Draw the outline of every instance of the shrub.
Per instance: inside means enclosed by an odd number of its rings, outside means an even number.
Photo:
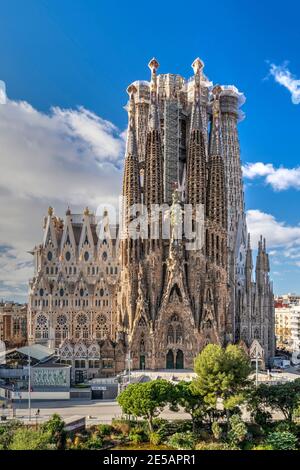
[[[202,441],[210,441],[211,439],[211,433],[209,427],[207,428],[203,428],[197,429],[197,430],[196,434],[198,439]]]
[[[200,442],[196,445],[195,449],[198,450],[211,450],[215,451],[220,450],[229,450],[233,448],[228,445],[229,444],[218,442]]]
[[[140,434],[133,431],[129,434],[128,438],[132,443],[137,444],[142,443],[144,440],[143,435]]]
[[[102,449],[103,447],[103,441],[102,437],[99,436],[94,434],[83,444],[83,449],[94,450]]]
[[[157,432],[152,432],[151,434],[150,432],[149,439],[150,443],[156,446],[160,444],[162,440],[160,434]]]
[[[292,422],[285,420],[278,422],[275,426],[275,430],[280,432],[284,432],[286,431],[291,433],[296,434],[298,433],[298,429],[296,424]]]
[[[114,429],[113,426],[104,424],[99,424],[97,428],[98,433],[102,436],[108,436],[112,433]]]
[[[131,425],[130,421],[126,420],[118,419],[120,420],[112,420],[112,427],[114,432],[128,436],[129,432],[130,434]]]
[[[272,420],[272,416],[270,412],[258,409],[251,413],[251,415],[253,419],[256,424],[263,427],[263,428],[268,427]]]
[[[286,431],[275,431],[271,433],[268,436],[266,443],[271,446],[273,450],[296,450],[297,446],[297,438],[293,433]]]
[[[172,435],[176,433],[185,433],[191,431],[193,426],[192,422],[189,420],[185,420],[169,421],[163,420],[162,424],[158,427],[157,431],[160,435],[162,440],[166,439],[167,437]]]
[[[44,433],[40,430],[34,430],[29,428],[21,427],[15,431],[14,435],[11,442],[9,446],[9,450],[53,450],[56,448],[55,445],[50,443],[51,437],[50,433]]]
[[[263,450],[261,451],[269,450],[273,450],[272,446],[271,445],[263,444],[259,444],[259,445],[252,447],[251,450],[258,450],[256,451]]]
[[[247,427],[245,423],[244,423],[239,415],[234,415],[229,418],[230,425],[230,429],[228,433],[228,438],[230,443],[236,445],[244,441],[247,435]]]
[[[46,433],[50,436],[50,443],[54,445],[56,448],[61,450],[65,448],[66,438],[65,423],[58,414],[54,414],[51,418],[41,426],[41,432]]]
[[[221,438],[222,434],[222,429],[218,422],[214,421],[216,422],[213,422],[211,427],[212,433],[215,439],[218,440]]]
[[[153,419],[153,425],[154,429],[158,430],[160,428],[163,426],[168,425],[169,421],[165,419],[158,417],[157,417]]]
[[[0,449],[2,450],[6,450],[8,449],[10,444],[17,429],[21,428],[23,426],[22,423],[16,420],[11,420],[13,421],[9,421],[4,424],[0,425]]]
[[[133,429],[131,431],[128,437],[130,441],[137,444],[143,442],[147,441],[148,439],[147,433],[145,431],[143,426],[138,425]]]
[[[175,448],[175,449],[182,450],[190,450],[194,448],[195,444],[195,437],[193,433],[189,432],[183,433],[178,433],[180,432],[176,433],[168,439],[168,445]]]

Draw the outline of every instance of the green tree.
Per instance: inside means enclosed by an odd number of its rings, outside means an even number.
[[[189,450],[194,449],[196,441],[194,434],[192,432],[178,433],[180,432],[173,434],[168,440],[168,445],[175,448],[175,449],[182,450]]]
[[[222,429],[218,422],[214,421],[211,426],[212,433],[214,437],[216,440],[220,440],[222,436]]]
[[[241,443],[246,439],[247,433],[247,427],[245,423],[244,423],[239,415],[232,415],[229,420],[230,424],[230,429],[228,433],[228,438],[230,443],[234,445],[237,445]]]
[[[44,450],[55,449],[55,446],[50,444],[50,435],[39,430],[35,430],[30,428],[22,427],[17,429],[15,433],[9,446],[9,450]]]
[[[136,417],[142,417],[147,420],[150,432],[153,432],[153,419],[161,413],[165,406],[176,401],[176,396],[175,387],[168,381],[162,379],[158,379],[145,383],[130,384],[118,397],[117,400],[123,411],[123,413],[135,416]]]
[[[9,421],[4,424],[0,425],[0,450],[7,450],[13,438],[15,431],[21,427],[22,427],[22,423],[16,420],[11,420],[13,421]]]
[[[293,433],[286,431],[276,431],[274,432],[269,434],[267,440],[267,444],[272,447],[273,450],[296,450],[297,448],[297,438]]]
[[[41,426],[42,432],[47,433],[51,444],[55,445],[57,449],[65,449],[66,438],[65,423],[58,414],[54,414],[48,421]]]
[[[207,419],[210,409],[209,405],[206,404],[203,398],[203,396],[196,392],[193,386],[192,382],[181,381],[175,386],[176,400],[176,405],[182,407],[186,413],[190,415],[192,420],[194,431],[196,423]]]
[[[251,391],[248,401],[249,407],[253,415],[260,413],[268,413],[269,410],[280,411],[289,422],[292,422],[294,416],[300,405],[300,379],[297,379],[291,382],[275,385],[269,385],[261,384],[255,389]]]
[[[245,400],[245,396],[246,388],[249,384],[248,376],[251,371],[250,360],[242,348],[236,345],[228,345],[225,349],[218,345],[208,344],[195,360],[195,371],[197,375],[193,382],[193,389],[195,393],[201,395],[205,403],[213,408],[217,408],[218,400],[222,400],[225,410],[232,410]]]

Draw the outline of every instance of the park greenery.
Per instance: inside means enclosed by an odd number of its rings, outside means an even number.
[[[240,450],[298,450],[300,446],[300,425],[298,419],[300,412],[300,379],[287,383],[275,385],[262,384],[256,387],[249,377],[251,370],[249,360],[243,349],[236,345],[229,345],[225,349],[215,345],[208,345],[195,360],[196,378],[190,382],[182,381],[177,383],[159,379],[147,382],[130,384],[118,395],[118,402],[122,409],[123,415],[122,419],[114,419],[110,425],[105,424],[93,426],[82,432],[66,433],[63,420],[57,414],[44,424],[32,427],[26,426],[16,420],[0,424],[0,450],[98,450],[111,448],[125,449]],[[175,411],[184,410],[191,419],[169,421],[159,416],[167,408]],[[274,413],[280,414],[273,420]]]

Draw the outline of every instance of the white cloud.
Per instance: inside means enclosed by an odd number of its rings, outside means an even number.
[[[42,234],[42,221],[48,206],[52,204],[59,215],[63,215],[69,203],[74,212],[82,211],[86,204],[94,210],[100,202],[112,203],[118,198],[121,181],[121,170],[124,153],[124,132],[119,131],[114,125],[82,107],[75,109],[52,108],[49,113],[42,113],[32,107],[29,103],[12,101],[6,97],[4,83],[0,81],[0,221],[0,298],[12,296],[21,298],[27,291],[28,278],[32,275],[30,264],[31,256],[26,253],[36,244],[41,242]]]
[[[5,82],[4,82],[0,80],[0,104],[5,104],[6,102],[6,97],[7,99],[6,92],[6,87]]]
[[[261,235],[266,238],[268,247],[290,248],[298,246],[300,247],[300,226],[291,226],[286,224],[285,222],[277,221],[273,215],[262,212],[259,210],[247,210],[247,224],[250,232],[254,248],[255,247]]]
[[[291,188],[299,190],[300,188],[300,167],[290,168],[286,168],[282,167],[276,168],[271,164],[267,164],[260,162],[254,163],[248,163],[243,166],[243,173],[244,177],[250,179],[254,179],[258,177],[264,177],[266,183],[270,185],[275,190],[279,191],[286,190]]]
[[[297,79],[288,69],[286,64],[281,65],[283,66],[278,66],[274,64],[270,64],[270,73],[274,78],[276,82],[283,86],[289,91],[291,95],[291,99],[293,104],[300,104],[300,79]]]
[[[257,177],[266,176],[273,173],[274,169],[272,164],[266,164],[261,162],[257,162],[255,163],[247,163],[247,164],[243,166],[243,174],[246,178],[251,179],[253,179]]]

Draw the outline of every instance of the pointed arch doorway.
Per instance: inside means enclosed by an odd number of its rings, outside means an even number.
[[[146,355],[142,354],[140,356],[140,368],[141,370],[145,370],[146,365],[146,361],[145,356]]]
[[[174,354],[172,350],[170,349],[167,354],[166,359],[166,369],[172,369],[176,368],[174,366]]]
[[[176,354],[176,369],[184,369],[184,355],[182,350],[178,350]]]

